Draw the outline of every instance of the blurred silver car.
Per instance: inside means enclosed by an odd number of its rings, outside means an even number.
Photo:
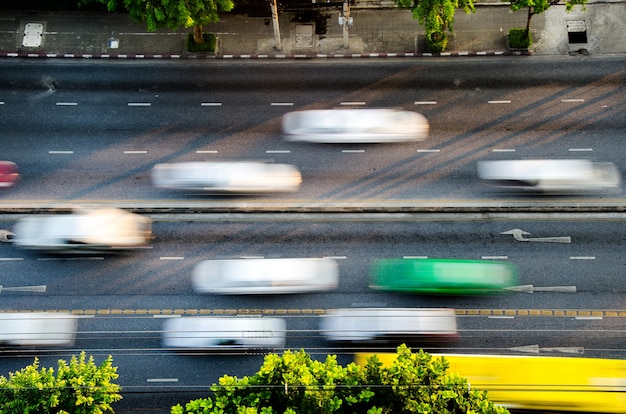
[[[18,247],[26,249],[63,253],[98,252],[143,248],[147,247],[152,236],[151,219],[121,209],[113,208],[97,208],[93,209],[77,209],[71,214],[48,216],[31,216],[21,219],[14,227],[13,243]]]
[[[177,318],[166,319],[163,326],[162,341],[163,346],[167,348],[181,348],[191,350],[234,350],[283,348],[286,340],[286,320],[278,318],[250,317],[181,317]]]
[[[282,128],[286,140],[320,143],[375,143],[421,141],[427,138],[429,131],[429,123],[425,117],[416,112],[397,109],[376,109],[364,108],[362,109],[340,109],[296,111],[285,114],[282,119]]]
[[[325,338],[329,341],[341,343],[378,342],[446,342],[455,341],[458,337],[455,309],[443,308],[347,308],[333,310],[326,314],[321,316],[320,329]]]
[[[621,187],[621,175],[614,164],[607,162],[594,162],[583,159],[534,159],[532,160],[513,160],[479,161],[478,166],[478,176],[487,183],[502,188],[520,191],[550,193],[570,193],[617,189]]]
[[[74,342],[76,334],[78,321],[77,317],[68,313],[54,312],[56,313],[36,312],[31,313],[4,313],[0,314],[0,346],[71,346]]]
[[[261,162],[243,161],[241,162],[186,162],[180,163],[158,164],[152,169],[152,183],[158,188],[162,189],[226,193],[259,193],[282,192],[294,192],[299,190],[302,180],[300,172],[293,165]]]
[[[208,260],[200,262],[195,266],[192,276],[194,291],[202,293],[225,294],[277,294],[298,293],[331,290],[336,288],[338,284],[338,267],[335,261],[331,259],[301,258],[282,258],[280,259],[246,259],[224,260]]]

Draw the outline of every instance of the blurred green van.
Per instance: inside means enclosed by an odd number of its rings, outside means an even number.
[[[517,268],[513,265],[502,261],[438,259],[412,259],[383,259],[375,263],[372,272],[371,288],[379,290],[429,294],[460,295],[470,295],[487,294],[501,292],[505,289],[517,285],[518,281]]]

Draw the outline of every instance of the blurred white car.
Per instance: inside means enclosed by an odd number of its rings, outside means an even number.
[[[429,131],[429,123],[424,116],[416,112],[396,109],[365,109],[340,109],[296,111],[285,114],[282,119],[282,128],[286,140],[320,143],[375,143],[421,141],[427,138]]]
[[[331,290],[336,288],[338,284],[338,267],[335,261],[331,259],[301,258],[283,258],[279,259],[246,259],[224,260],[208,260],[200,262],[195,266],[192,276],[192,283],[195,291],[202,293],[227,294],[275,294],[298,293]]]
[[[455,310],[447,308],[347,308],[333,310],[326,314],[321,316],[320,329],[322,333],[328,341],[341,343],[378,342],[449,342],[457,340],[458,336]]]
[[[48,216],[31,216],[21,219],[14,227],[12,242],[20,248],[63,253],[92,252],[97,252],[142,248],[147,247],[152,236],[151,228],[152,224],[151,219],[121,209],[113,208],[98,208],[94,209],[77,209],[71,214]]]
[[[244,161],[240,162],[186,162],[180,163],[158,164],[152,169],[152,183],[158,188],[162,189],[196,191],[223,193],[258,193],[281,192],[294,192],[299,190],[302,180],[300,172],[293,165],[261,162]]]
[[[614,189],[621,188],[621,175],[614,164],[607,162],[594,162],[582,159],[536,159],[534,160],[513,160],[479,161],[478,166],[478,176],[487,183],[499,187],[513,190],[534,192],[553,193],[571,193]]]
[[[283,348],[286,340],[286,320],[278,318],[250,317],[179,317],[165,320],[163,327],[162,345],[167,348],[182,348],[192,350],[234,350]]]
[[[0,314],[0,346],[71,346],[74,342],[76,334],[78,321],[77,317],[68,313],[59,313],[34,312],[32,313],[4,313]]]

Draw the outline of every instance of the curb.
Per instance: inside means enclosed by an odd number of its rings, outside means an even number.
[[[60,58],[64,59],[137,60],[179,60],[183,59],[212,60],[246,59],[253,60],[273,59],[277,60],[290,59],[349,59],[372,58],[404,58],[449,57],[488,56],[510,56],[531,55],[531,52],[503,51],[488,51],[425,53],[371,53],[349,54],[278,54],[274,55],[260,54],[228,54],[224,55],[172,54],[140,54],[72,53],[26,52],[12,52],[0,51],[0,58],[44,58],[51,59]]]

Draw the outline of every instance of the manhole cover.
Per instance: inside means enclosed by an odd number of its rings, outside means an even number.
[[[44,25],[40,23],[27,23],[24,28],[24,33],[22,45],[25,47],[41,47]]]

